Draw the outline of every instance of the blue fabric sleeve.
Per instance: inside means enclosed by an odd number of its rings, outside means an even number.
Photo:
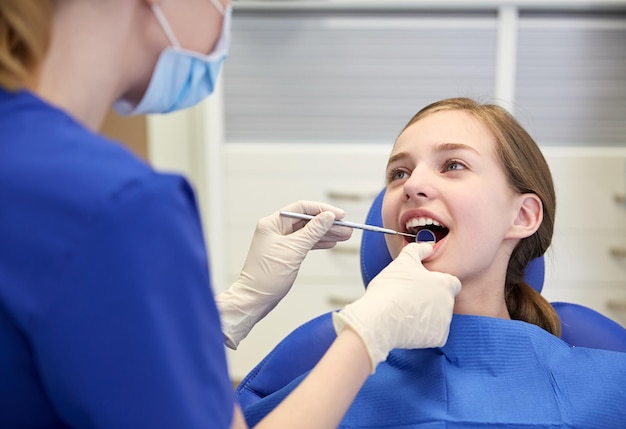
[[[186,181],[178,177],[153,174],[134,181],[112,196],[108,204],[93,221],[93,226],[68,256],[60,278],[49,282],[57,288],[43,313],[43,322],[34,327],[36,359],[44,386],[58,413],[69,426],[85,428],[228,428],[232,417],[234,398],[228,375],[220,323],[211,291],[206,253],[194,198]]]

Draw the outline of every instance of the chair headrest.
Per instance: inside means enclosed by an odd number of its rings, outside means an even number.
[[[384,234],[370,231],[363,231],[360,252],[361,274],[365,287],[385,267],[390,263],[392,259],[388,251],[386,243],[384,238]],[[545,276],[545,265],[543,256],[531,260],[525,271],[525,281],[532,287],[539,292],[542,290]],[[382,216],[381,212],[383,199],[385,190],[383,189],[374,200],[371,206],[366,219],[366,223],[371,225],[382,226]]]

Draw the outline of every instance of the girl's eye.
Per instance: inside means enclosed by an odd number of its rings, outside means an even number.
[[[446,171],[450,171],[463,170],[467,168],[464,164],[457,160],[449,160],[444,163],[444,170]]]
[[[411,175],[406,171],[401,169],[393,169],[388,173],[387,180],[389,182],[406,179]]]

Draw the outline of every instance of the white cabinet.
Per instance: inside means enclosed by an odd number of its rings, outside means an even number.
[[[626,184],[626,150],[614,150],[606,151],[589,149],[583,152],[568,153],[564,150],[547,151],[547,159],[551,168],[557,193],[557,213],[553,243],[546,257],[546,279],[543,294],[551,301],[574,302],[588,306],[606,315],[626,326],[626,259],[619,249],[626,249],[626,207],[620,197],[624,195]]]
[[[391,146],[319,145],[280,145],[273,147],[262,145],[225,145],[226,226],[230,239],[226,244],[230,276],[237,275],[248,248],[244,244],[250,240],[257,220],[296,200],[309,200],[322,201],[337,205],[347,211],[346,219],[358,222],[364,221],[371,202],[384,186],[384,171]],[[329,252],[313,251],[312,259],[303,270],[300,277],[344,279],[353,279],[353,270],[343,269],[342,258],[355,256],[358,250],[360,233],[355,231],[352,238]]]
[[[230,238],[225,244],[228,282],[236,279],[242,266],[257,220],[294,201],[304,199],[327,202],[347,210],[346,219],[358,222],[364,221],[371,202],[384,186],[384,171],[391,146],[319,145],[299,145],[272,146],[262,145],[226,145],[224,166],[226,197],[225,236]],[[255,327],[247,339],[242,341],[237,351],[228,351],[232,379],[239,380],[270,351],[272,347],[297,326],[321,314],[338,308],[360,296],[363,292],[358,254],[360,243],[360,231],[355,230],[351,239],[333,249],[312,251],[304,262],[293,289],[277,308]]]

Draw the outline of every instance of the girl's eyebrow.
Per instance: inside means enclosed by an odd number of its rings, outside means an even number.
[[[434,151],[437,153],[442,153],[456,151],[461,151],[463,150],[472,152],[479,155],[479,152],[473,147],[466,144],[460,143],[455,143],[450,142],[446,143],[440,143],[436,145]],[[387,166],[397,161],[405,159],[410,157],[409,152],[398,152],[390,157],[388,161]]]
[[[473,147],[466,144],[460,143],[455,143],[449,142],[451,143],[440,143],[435,146],[435,152],[439,153],[446,152],[464,150],[474,152],[476,155],[480,153]]]
[[[391,164],[399,160],[409,158],[409,154],[406,152],[398,152],[390,157],[387,164],[387,167]]]

